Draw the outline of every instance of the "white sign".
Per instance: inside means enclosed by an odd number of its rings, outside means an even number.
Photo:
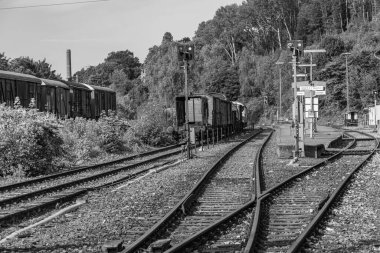
[[[299,89],[302,90],[308,90],[319,91],[323,91],[324,89],[324,87],[322,86],[300,86]]]
[[[195,129],[194,128],[190,128],[190,142],[191,144],[195,144]]]
[[[311,110],[316,111],[318,111],[319,107],[318,104],[313,104],[313,109],[312,106],[309,104],[305,104],[305,109],[306,113],[308,111],[313,111]]]
[[[312,103],[316,105],[318,105],[319,101],[318,97],[314,97],[312,102],[310,97],[306,97],[308,98],[305,98],[305,104],[308,105],[312,104]]]
[[[318,118],[318,112],[317,111],[313,112],[310,112],[306,111],[305,114],[305,118]]]
[[[322,90],[324,91],[315,91],[315,95],[326,95],[326,90]]]
[[[304,96],[305,94],[305,92],[303,91],[297,91],[297,96]]]

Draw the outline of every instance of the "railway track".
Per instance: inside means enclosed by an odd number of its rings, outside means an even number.
[[[200,249],[205,252],[219,250],[235,251],[244,247],[245,238],[241,233],[249,234],[250,220],[254,211],[255,199],[253,178],[254,172],[255,155],[269,138],[272,132],[268,130],[251,137],[238,145],[221,158],[193,189],[158,223],[122,252],[138,252],[159,247],[163,250],[173,246],[168,252],[183,252],[184,249],[189,250],[189,248]],[[224,233],[228,226],[230,233]]]
[[[321,214],[334,199],[334,194],[341,189],[341,185],[349,179],[354,171],[365,163],[378,145],[377,140],[366,134],[350,131],[345,133],[346,138],[349,139],[349,145],[344,149],[318,164],[306,169],[302,172],[269,189],[265,189],[265,184],[261,182],[263,173],[260,167],[256,179],[258,180],[256,190],[258,198],[252,231],[245,252],[296,252],[301,246],[305,239],[304,238],[311,233],[320,219]],[[367,146],[368,142],[372,142],[368,148]]]
[[[69,171],[48,176],[41,178],[26,181],[0,187],[0,226],[6,227],[20,219],[22,219],[42,210],[71,200],[91,190],[109,186],[130,180],[146,173],[155,168],[170,164],[180,157],[181,150],[180,145],[175,145],[169,147],[126,158]]]

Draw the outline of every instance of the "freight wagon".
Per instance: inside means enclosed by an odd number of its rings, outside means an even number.
[[[201,131],[208,132],[215,132],[219,135],[223,136],[228,135],[243,129],[242,116],[245,107],[242,103],[235,104],[232,102],[227,100],[226,97],[220,94],[212,93],[207,94],[195,94],[188,97],[189,123],[189,127],[194,129],[198,137]],[[186,119],[185,106],[185,96],[178,96],[176,99],[176,107],[177,129],[178,132],[185,130]]]
[[[35,101],[35,107],[42,111],[47,111],[55,114],[58,118],[79,117],[97,119],[102,111],[108,112],[110,110],[116,111],[116,93],[112,90],[108,88],[95,86],[76,82],[41,79],[30,75],[0,70],[0,103],[4,103],[9,106],[13,106],[16,97],[19,97],[22,107],[28,107],[33,97]]]

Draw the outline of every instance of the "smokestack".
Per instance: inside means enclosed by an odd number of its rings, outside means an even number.
[[[69,49],[68,48],[66,53],[67,65],[67,80],[70,81],[71,81],[72,77],[71,70],[71,50]]]

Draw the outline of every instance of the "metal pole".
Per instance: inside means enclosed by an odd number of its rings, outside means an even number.
[[[190,145],[190,137],[189,120],[189,116],[188,99],[188,91],[187,74],[187,62],[188,61],[184,60],[184,64],[185,82],[185,105],[186,123],[187,143],[187,158],[189,159],[191,158]]]
[[[281,120],[282,110],[282,77],[281,70],[281,66],[279,67],[280,81],[280,91],[279,106],[279,117]]]
[[[312,76],[313,78],[312,74],[314,73],[312,72],[313,66],[312,67],[313,60],[313,56],[311,52],[310,57],[311,57],[310,60],[310,81],[314,80],[313,79]]]
[[[374,110],[375,114],[374,116],[375,124],[375,131],[377,131],[377,122],[376,115],[377,117],[376,112],[377,112],[376,109],[377,102],[376,98],[377,96],[377,92],[374,92],[374,96],[375,96],[374,100],[375,106]]]
[[[347,114],[349,111],[349,90],[348,75],[348,56],[347,54],[345,55],[346,59],[346,78],[347,94]]]
[[[293,115],[293,119],[295,127],[295,149],[294,158],[298,158],[299,156],[299,142],[298,144],[299,138],[299,129],[298,114],[298,110],[299,104],[298,106],[297,87],[297,80],[296,73],[297,75],[296,67],[297,61],[295,53],[295,50],[292,57],[293,68],[294,76],[294,104],[293,109],[294,107]]]

